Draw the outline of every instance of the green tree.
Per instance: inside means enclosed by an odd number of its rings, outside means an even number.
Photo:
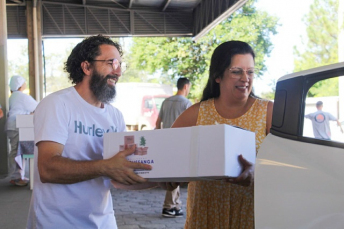
[[[196,102],[201,96],[202,90],[207,81],[209,64],[213,51],[220,43],[230,40],[240,40],[248,42],[253,48],[256,54],[256,65],[262,72],[266,70],[263,58],[271,52],[272,45],[270,38],[270,34],[276,34],[277,18],[268,15],[266,12],[257,10],[254,5],[255,1],[250,0],[240,9],[234,13],[227,19],[218,25],[207,34],[194,43],[191,38],[178,38],[174,37],[160,38],[133,38],[133,42],[131,52],[131,63],[134,68],[146,71],[151,74],[159,71],[165,74],[172,80],[179,77],[188,77],[192,83],[191,98]]]
[[[146,139],[142,136],[140,139],[140,146],[145,146],[146,144]]]
[[[29,87],[29,82],[28,55],[28,49],[27,45],[19,45],[20,49],[20,54],[19,52],[15,60],[9,60],[8,63],[8,76],[9,78],[13,76],[14,75],[19,75],[25,78],[25,79],[27,83],[27,87]],[[12,50],[8,50],[9,52]]]
[[[270,100],[274,100],[276,88],[276,85],[277,81],[278,80],[274,79],[269,82],[271,83],[268,83],[268,84],[271,89],[271,90],[272,91],[264,92],[259,96],[262,98]]]
[[[303,19],[307,27],[307,38],[303,45],[304,49],[294,46],[294,71],[296,72],[307,69],[313,68],[338,62],[338,36],[339,32],[338,27],[338,14],[339,0],[314,0],[313,4],[310,7],[310,11]],[[329,80],[318,82],[309,90],[308,95],[309,97],[330,96],[334,96],[338,95],[338,78],[334,78]]]
[[[72,85],[69,79],[68,80],[68,75],[64,70],[64,63],[66,60],[68,56],[68,52],[70,52],[69,48],[68,50],[66,50],[62,53],[50,53],[45,56],[45,79],[46,77],[45,84],[45,89],[47,94],[69,87]]]

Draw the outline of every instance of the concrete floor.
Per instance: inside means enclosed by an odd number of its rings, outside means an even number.
[[[18,229],[25,228],[30,201],[32,191],[31,193],[28,186],[22,187],[15,186],[10,184],[8,179],[0,179],[0,229]]]
[[[126,191],[115,189],[111,189],[114,204],[115,214],[118,226],[119,229],[163,228],[176,229],[183,229],[185,221],[185,216],[180,218],[165,218],[161,216],[162,206],[165,194],[165,191],[159,188],[136,191]],[[8,179],[0,178],[0,229],[21,229],[25,228],[30,201],[32,192],[29,188],[29,186],[21,187],[14,186],[10,184]],[[187,187],[185,186],[181,188],[181,199],[183,202],[184,215],[185,213],[185,206],[187,195]]]

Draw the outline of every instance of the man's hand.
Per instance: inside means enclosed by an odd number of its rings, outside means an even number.
[[[236,184],[243,186],[250,186],[254,181],[254,168],[253,164],[248,161],[241,155],[239,155],[239,160],[240,162],[243,166],[243,172],[237,177],[232,177],[227,179],[227,181],[231,183]]]
[[[147,180],[134,173],[134,169],[149,170],[153,169],[150,165],[139,163],[131,162],[126,159],[126,157],[134,153],[136,148],[136,146],[132,146],[131,148],[125,150],[118,153],[114,156],[112,158],[106,159],[106,164],[104,173],[113,180],[117,182],[122,184],[129,185],[145,182],[147,181]]]

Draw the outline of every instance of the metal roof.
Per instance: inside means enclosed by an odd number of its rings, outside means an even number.
[[[39,0],[39,4],[41,12],[42,37],[80,37],[98,34],[106,34],[110,36],[188,36],[196,38],[209,30],[218,23],[243,5],[248,0]],[[26,38],[26,6],[28,1],[22,0],[6,0],[8,38]]]

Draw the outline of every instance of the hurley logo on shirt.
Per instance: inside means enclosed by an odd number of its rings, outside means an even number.
[[[74,121],[75,125],[75,133],[83,134],[93,136],[99,137],[103,137],[104,132],[105,133],[112,132],[117,132],[117,127],[110,126],[110,128],[106,130],[101,128],[96,128],[94,124],[92,126],[88,126],[88,127],[84,125],[81,121]]]

